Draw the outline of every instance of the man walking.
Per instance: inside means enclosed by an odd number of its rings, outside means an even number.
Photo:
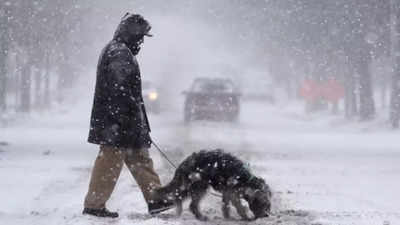
[[[109,211],[105,206],[112,193],[120,174],[123,164],[127,166],[139,186],[148,205],[149,213],[154,214],[171,208],[173,204],[169,201],[153,197],[153,190],[161,186],[159,177],[153,167],[153,162],[149,155],[149,150],[151,143],[150,128],[143,101],[140,72],[136,57],[144,40],[144,36],[151,36],[149,32],[152,26],[140,15],[127,13],[122,19],[112,39],[103,50],[100,56],[97,69],[97,77],[94,100],[92,111],[88,142],[100,145],[100,150],[93,168],[88,192],[85,199],[83,214],[87,214],[102,217],[118,217],[118,213]]]

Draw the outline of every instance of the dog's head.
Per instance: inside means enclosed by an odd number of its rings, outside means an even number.
[[[272,194],[270,189],[263,179],[255,177],[249,182],[249,186],[245,188],[244,197],[247,201],[250,209],[256,218],[268,217],[270,215],[271,207],[271,200]]]

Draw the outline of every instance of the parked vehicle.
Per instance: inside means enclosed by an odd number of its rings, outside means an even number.
[[[152,113],[156,113],[156,114],[160,113],[161,109],[160,102],[160,97],[159,92],[157,88],[152,82],[148,81],[143,81],[142,84],[142,91],[145,105],[148,112]]]
[[[184,106],[184,121],[187,122],[200,119],[215,120],[236,121],[238,119],[240,110],[240,94],[233,82],[229,79],[215,78],[196,78],[193,82],[189,90],[184,92],[185,96],[186,96]]]

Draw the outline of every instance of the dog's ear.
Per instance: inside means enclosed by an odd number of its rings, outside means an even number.
[[[261,190],[266,190],[264,191],[270,190],[269,186],[268,185],[265,180],[266,179],[260,178],[262,177],[258,177],[256,178],[258,185],[259,185]]]
[[[266,183],[263,187],[263,191],[267,193],[271,199],[272,196],[272,192],[270,186],[267,184]]]
[[[244,192],[244,196],[248,201],[252,201],[255,197],[256,191],[253,189],[248,187],[246,188],[245,188]]]
[[[130,13],[128,12],[120,19],[122,20],[126,19],[129,15],[130,17]]]

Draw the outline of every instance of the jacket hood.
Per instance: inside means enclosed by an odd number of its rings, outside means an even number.
[[[152,36],[149,32],[151,29],[151,27],[147,20],[146,20],[140,15],[127,13],[121,20],[121,21],[114,35],[114,39],[120,41],[121,41],[128,45],[129,47],[136,46],[140,45],[143,40],[144,35],[145,36]]]

